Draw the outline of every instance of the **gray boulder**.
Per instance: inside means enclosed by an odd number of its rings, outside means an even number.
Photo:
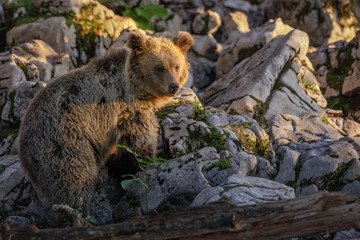
[[[231,203],[235,204],[239,207],[272,201],[294,198],[295,196],[294,190],[292,188],[282,184],[265,179],[256,177],[246,176],[233,175],[228,178],[227,183],[220,186],[205,189],[199,193],[191,204],[191,206],[199,206],[207,204],[218,201],[224,199],[229,199]]]
[[[297,194],[306,194],[315,192],[322,190],[338,191],[348,184],[356,180],[360,177],[359,171],[360,167],[359,157],[360,153],[359,145],[360,137],[344,137],[342,133],[318,116],[310,115],[299,117],[283,114],[274,116],[270,120],[270,127],[272,138],[273,148],[277,156],[277,164],[279,167],[279,172],[275,180],[286,184],[295,188]]]
[[[286,35],[280,36],[275,38],[264,47],[249,58],[239,63],[228,73],[216,81],[208,87],[204,95],[205,103],[209,105],[226,111],[233,114],[247,114],[251,116],[255,114],[262,116],[266,119],[270,119],[274,114],[285,113],[300,115],[306,113],[310,113],[323,114],[326,101],[322,95],[316,80],[312,73],[311,64],[305,55],[308,47],[308,37],[306,33],[298,30],[294,30]],[[266,108],[263,103],[267,103]]]

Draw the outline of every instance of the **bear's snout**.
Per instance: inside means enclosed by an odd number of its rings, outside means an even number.
[[[172,82],[169,86],[169,92],[170,94],[174,94],[178,91],[179,87],[179,84],[173,83]]]

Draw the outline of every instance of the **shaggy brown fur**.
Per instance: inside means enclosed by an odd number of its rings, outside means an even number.
[[[74,208],[83,207],[89,207],[95,193],[94,189],[97,183],[100,169],[107,166],[109,159],[121,161],[113,165],[135,169],[137,164],[126,158],[113,156],[116,144],[124,144],[142,156],[154,157],[158,138],[158,125],[154,113],[154,108],[162,107],[177,91],[185,82],[187,78],[189,64],[186,59],[186,51],[193,45],[193,39],[190,34],[181,31],[172,41],[164,38],[154,38],[148,37],[139,32],[132,32],[128,39],[128,48],[122,48],[108,53],[105,57],[95,60],[83,67],[75,70],[53,81],[34,98],[27,110],[22,123],[20,132],[19,153],[23,169],[43,201],[48,206],[55,204],[67,204]]]

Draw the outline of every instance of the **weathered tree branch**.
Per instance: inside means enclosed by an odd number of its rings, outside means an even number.
[[[11,240],[18,239],[108,239],[234,239],[279,239],[319,233],[330,233],[342,230],[360,227],[360,199],[355,197],[336,193],[330,193],[322,192],[289,200],[285,200],[243,207],[237,207],[231,204],[223,202],[204,206],[163,213],[159,215],[139,217],[126,221],[114,224],[81,228],[45,229],[33,231],[2,230],[3,240],[7,236],[11,236]]]

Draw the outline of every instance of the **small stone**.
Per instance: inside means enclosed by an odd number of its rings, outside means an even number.
[[[294,168],[295,170],[296,165],[298,162],[300,155],[300,153],[292,150],[293,149],[283,146],[279,148],[278,153],[282,158],[282,161],[280,161],[280,169],[275,181],[285,184],[292,182],[293,182],[295,186],[295,176],[296,174]]]
[[[221,48],[221,45],[218,44],[216,40],[213,36],[208,34],[209,35],[202,35],[204,36],[198,35],[193,35],[194,39],[195,39],[195,43],[192,47],[193,50],[198,54],[202,56],[208,57],[217,53],[220,52]]]
[[[351,240],[360,239],[360,232],[355,230],[356,229],[351,229],[349,230],[341,231],[336,233],[333,240],[344,240],[346,239]]]
[[[311,184],[313,185],[310,185],[301,189],[301,195],[307,195],[317,193],[319,191],[317,186],[315,184]]]
[[[194,33],[199,34],[212,34],[216,32],[217,30],[221,25],[221,19],[219,14],[218,13],[211,10],[207,10],[205,13],[203,10],[200,10],[198,15],[195,17],[193,22],[192,23],[192,28]]]
[[[355,181],[344,186],[342,190],[339,192],[344,193],[351,195],[356,196],[359,198],[360,198],[360,182],[357,180],[355,180]]]
[[[30,223],[29,219],[24,217],[18,216],[10,216],[6,218],[5,221],[8,222],[9,225],[11,229],[22,230],[20,229],[26,230],[26,229]]]
[[[232,114],[246,114],[252,117],[254,113],[254,110],[258,103],[253,99],[249,96],[246,96],[238,100],[233,101],[227,110],[227,113]]]

